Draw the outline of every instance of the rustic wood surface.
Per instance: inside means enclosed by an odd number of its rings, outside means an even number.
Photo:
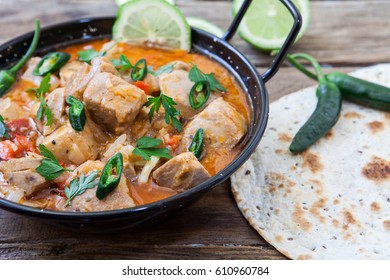
[[[101,235],[82,235],[70,232],[1,210],[0,215],[0,259],[283,259],[284,257],[265,241],[250,227],[237,208],[230,190],[230,182],[228,181],[217,187],[196,204],[174,215],[162,223],[149,228],[119,234]],[[292,52],[307,52],[313,55],[322,63],[340,71],[350,71],[360,67],[379,63],[390,62],[390,22],[388,17],[390,13],[390,0],[359,0],[351,1],[323,0],[311,2],[311,24],[306,34],[294,47]],[[114,15],[116,11],[114,0],[0,0],[0,44],[32,29],[33,18],[40,18],[43,26],[81,17]],[[231,1],[177,1],[186,15],[203,17],[225,28],[229,25],[231,18]],[[267,85],[271,102],[284,95],[314,84],[286,63]],[[258,51],[236,36],[231,43],[244,53],[263,73],[271,60],[269,55]]]

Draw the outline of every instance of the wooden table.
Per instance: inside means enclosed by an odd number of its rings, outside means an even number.
[[[20,216],[0,210],[0,259],[7,259],[283,259],[284,257],[265,241],[250,227],[237,208],[230,190],[230,182],[227,181],[217,187],[196,204],[178,213],[162,223],[149,228],[126,233],[105,235],[82,235],[66,231]],[[310,26],[306,34],[293,48],[292,52],[309,52],[322,63],[341,71],[350,71],[360,67],[390,61],[390,1],[386,0],[312,1],[311,6],[312,13]],[[116,9],[115,0],[54,0],[50,1],[32,0],[0,0],[0,43],[33,29],[33,20],[37,17],[41,19],[43,26],[68,20],[89,16],[115,15]],[[229,25],[231,18],[231,1],[176,1],[187,16],[201,16],[225,28]],[[267,85],[271,101],[314,83],[286,64]],[[256,65],[260,73],[264,71],[271,61],[270,56],[253,48],[236,36],[231,42]]]

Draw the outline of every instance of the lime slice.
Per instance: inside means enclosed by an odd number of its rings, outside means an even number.
[[[224,32],[221,28],[214,24],[201,18],[193,17],[187,17],[187,22],[188,22],[190,26],[198,28],[208,32],[218,37],[222,37],[224,33]]]
[[[238,32],[243,39],[252,45],[260,49],[270,51],[268,50],[278,49],[282,46],[293,24],[293,18],[285,6],[279,0],[253,0],[239,27]],[[292,0],[302,15],[302,27],[296,40],[302,37],[308,26],[310,18],[310,13],[309,0]],[[233,14],[236,15],[240,8],[244,0],[233,0]]]
[[[118,6],[118,7],[130,1],[133,1],[131,0],[115,0],[115,1]],[[167,2],[171,4],[171,5],[175,5],[175,0],[164,0]]]
[[[165,48],[190,50],[191,44],[191,29],[181,11],[176,7],[168,3],[164,0],[133,0],[119,7],[118,15],[113,27],[113,39],[119,41],[125,41],[131,44],[142,45]]]

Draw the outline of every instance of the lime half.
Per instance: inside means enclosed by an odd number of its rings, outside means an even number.
[[[164,0],[133,0],[119,7],[117,18],[113,27],[113,39],[119,41],[124,41],[132,44],[166,48],[190,50],[191,44],[191,31],[190,27],[181,11],[176,7],[168,3]]]
[[[128,2],[132,1],[134,0],[115,0],[116,4],[119,6],[120,6]],[[171,5],[175,5],[175,0],[164,0],[167,2],[171,4]]]
[[[187,17],[187,20],[190,26],[198,28],[208,32],[218,37],[222,37],[224,33],[224,32],[221,28],[214,24],[204,19],[196,17]]]
[[[293,19],[290,13],[284,5],[278,0],[253,0],[239,27],[238,32],[243,39],[252,45],[263,50],[267,50],[279,49],[283,44],[293,24]],[[308,26],[310,18],[310,11],[309,0],[292,0],[302,15],[302,27],[296,40],[302,37]],[[233,14],[236,15],[245,0],[233,0]]]

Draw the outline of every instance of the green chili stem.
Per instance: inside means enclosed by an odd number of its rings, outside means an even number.
[[[324,74],[322,73],[322,69],[319,63],[311,56],[307,54],[301,53],[295,53],[297,54],[293,54],[290,56],[294,59],[303,59],[308,61],[309,62],[310,62],[314,69],[317,76],[318,81],[321,83],[326,82],[326,80]]]
[[[18,70],[23,66],[32,55],[36,49],[37,47],[40,35],[40,21],[37,19],[35,22],[35,31],[33,39],[31,44],[29,48],[21,60],[8,71],[14,75],[15,75]]]
[[[318,80],[318,76],[314,73],[310,71],[303,65],[296,60],[293,55],[287,54],[286,59],[296,68],[304,74],[310,78],[316,80]]]

